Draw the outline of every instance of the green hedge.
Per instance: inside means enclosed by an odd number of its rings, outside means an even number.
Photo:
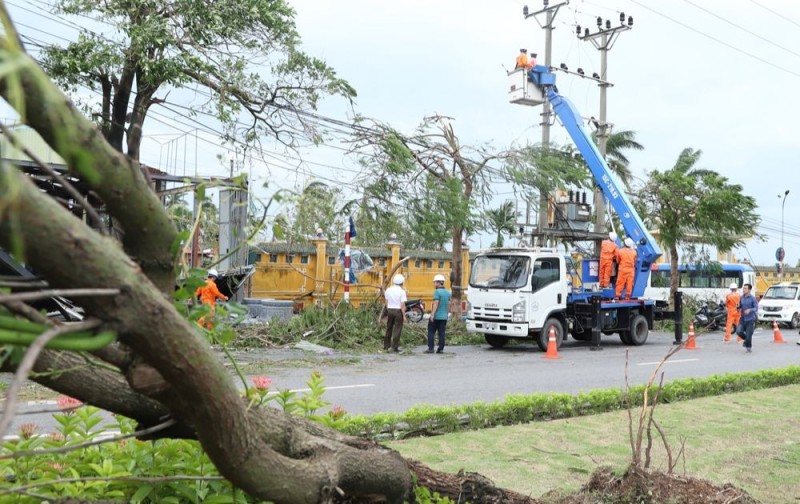
[[[563,418],[614,411],[641,405],[645,390],[645,385],[638,385],[627,391],[623,389],[606,389],[577,394],[556,393],[510,394],[503,400],[488,403],[480,402],[465,405],[447,406],[417,405],[402,413],[382,413],[349,417],[341,426],[341,430],[350,434],[380,439],[439,434],[481,428]],[[660,393],[659,402],[667,403],[731,393],[762,389],[800,383],[800,366],[789,366],[781,369],[715,375],[700,379],[695,378],[676,380],[665,384]],[[650,393],[652,397],[656,391],[655,385]]]

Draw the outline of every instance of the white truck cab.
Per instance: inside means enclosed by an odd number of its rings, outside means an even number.
[[[781,325],[795,329],[800,328],[800,282],[784,282],[770,286],[765,293],[759,302],[757,318],[759,322],[763,322],[772,323],[776,321]]]
[[[503,346],[510,336],[514,338],[540,337],[546,349],[547,334],[541,334],[543,327],[549,327],[548,319],[555,317],[562,319],[571,285],[571,280],[568,276],[567,259],[551,249],[527,248],[511,249],[489,249],[478,255],[472,265],[468,289],[467,329],[472,332],[484,333],[488,342],[493,346]],[[560,334],[563,338],[563,323],[559,323]]]

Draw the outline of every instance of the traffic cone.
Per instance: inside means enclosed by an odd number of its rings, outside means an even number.
[[[786,343],[781,334],[777,321],[774,321],[773,326],[774,338],[772,342],[775,343]]]
[[[555,330],[553,326],[550,327],[547,349],[546,353],[544,358],[551,359],[556,359],[560,358],[557,351],[557,344]]]
[[[697,349],[695,337],[695,332],[693,322],[690,321],[687,343],[686,344],[685,349],[690,349],[692,350]]]

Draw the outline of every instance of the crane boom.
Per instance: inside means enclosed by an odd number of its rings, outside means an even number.
[[[644,295],[652,264],[663,254],[655,240],[649,232],[595,144],[590,135],[583,125],[583,121],[576,108],[569,99],[559,94],[555,85],[555,76],[548,67],[537,65],[528,72],[528,78],[539,87],[543,94],[552,105],[554,112],[569,134],[585,161],[597,184],[601,189],[620,219],[625,233],[633,239],[636,244],[637,251],[636,272],[632,296],[638,298]]]

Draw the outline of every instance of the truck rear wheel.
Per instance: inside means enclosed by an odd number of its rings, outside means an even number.
[[[508,343],[509,339],[508,337],[504,336],[497,335],[485,333],[484,336],[487,343],[491,346],[495,348],[500,348],[504,346]]]
[[[637,346],[642,345],[647,341],[649,330],[647,319],[642,315],[636,315],[632,320],[630,324],[629,337],[631,344]]]
[[[564,329],[559,319],[552,317],[546,320],[536,340],[538,346],[541,351],[546,352],[548,344],[550,328],[553,327],[555,334],[557,348],[560,348],[564,338]]]

